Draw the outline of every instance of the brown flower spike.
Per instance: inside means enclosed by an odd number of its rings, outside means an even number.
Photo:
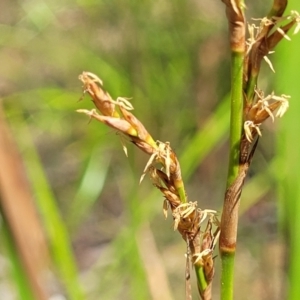
[[[98,113],[96,109],[90,110],[80,109],[76,111],[85,114],[94,119],[103,123],[129,138],[131,142],[144,152],[151,156],[143,172],[141,181],[148,172],[153,182],[154,186],[160,190],[165,198],[163,205],[163,212],[166,218],[170,208],[174,221],[174,230],[178,230],[187,244],[187,268],[191,259],[195,267],[197,277],[201,279],[198,283],[199,291],[202,299],[209,299],[212,279],[214,272],[213,253],[219,234],[219,224],[215,216],[216,212],[212,210],[202,210],[197,207],[197,202],[188,202],[181,174],[180,164],[175,153],[172,149],[169,142],[164,143],[153,139],[142,123],[138,120],[132,112],[133,108],[132,104],[125,98],[120,97],[115,100],[112,99],[108,92],[103,89],[103,81],[94,74],[89,72],[84,72],[78,77],[83,83],[83,93],[88,93],[91,97],[96,107],[101,114]],[[186,299],[191,299],[191,285],[188,274],[186,281]],[[207,226],[204,232],[200,232],[201,224],[207,219]],[[215,232],[211,231],[214,224]]]

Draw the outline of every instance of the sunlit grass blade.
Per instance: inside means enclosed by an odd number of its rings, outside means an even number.
[[[17,290],[19,295],[19,299],[35,299],[30,285],[26,274],[24,271],[24,267],[20,260],[19,254],[16,249],[17,249],[15,244],[12,238],[12,235],[7,225],[6,221],[2,218],[1,227],[1,241],[4,246],[5,250],[5,255],[6,253],[11,263],[10,267],[11,273]]]
[[[77,192],[74,198],[71,202],[69,210],[69,214],[67,218],[67,223],[71,230],[75,230],[78,225],[83,221],[83,219],[98,199],[100,195],[107,177],[107,173],[110,163],[110,157],[106,152],[103,156],[103,152],[96,148],[90,152],[90,156],[91,155],[89,160],[85,171]]]
[[[299,85],[296,79],[300,73],[297,67],[300,63],[299,56],[300,40],[298,35],[292,37],[292,41],[288,44],[281,45],[277,52],[277,59],[276,63],[277,67],[281,71],[277,75],[276,84],[281,91],[291,95],[290,108],[288,112],[280,123],[280,129],[277,140],[279,157],[276,174],[278,182],[279,208],[279,214],[282,232],[287,245],[288,275],[289,280],[288,289],[288,295],[286,299],[291,300],[299,299],[300,291],[299,279],[300,277],[300,258],[299,254],[300,250],[300,184],[300,175],[299,171],[300,161],[300,151],[298,146],[300,122],[299,116],[300,106],[300,96]],[[299,1],[291,0],[288,6],[299,11],[300,7]]]
[[[61,216],[54,196],[45,174],[44,170],[34,144],[26,121],[22,117],[22,112],[15,111],[14,122],[14,129],[22,139],[21,143],[23,142],[26,148],[23,152],[23,156],[29,178],[31,182],[34,193],[36,197],[38,208],[41,213],[47,235],[48,235],[51,252],[58,273],[70,300],[79,300],[84,299],[81,287],[78,280],[78,273],[74,257],[71,246],[70,238],[63,220]]]
[[[203,127],[199,129],[197,133],[192,137],[185,148],[181,151],[182,153],[179,157],[179,161],[181,162],[182,168],[183,177],[187,180],[210,152],[211,150],[225,138],[225,134],[229,131],[229,121],[228,123],[229,116],[229,97],[225,97],[222,101],[218,106],[214,112],[209,116]]]

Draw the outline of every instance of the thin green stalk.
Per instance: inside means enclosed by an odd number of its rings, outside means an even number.
[[[243,85],[243,65],[244,53],[232,53],[232,76],[231,105],[230,130],[230,145],[229,162],[227,182],[227,190],[231,187],[237,179],[239,174],[240,141],[241,139],[243,105],[242,89]],[[233,200],[229,197],[231,193],[226,194],[223,209],[221,224],[220,251],[222,262],[221,289],[221,300],[228,300],[233,298],[233,284],[234,262],[236,241],[238,220],[238,203],[234,203],[240,199]]]
[[[234,271],[234,266],[235,252],[231,253],[227,252],[222,254],[222,263],[221,292],[221,298],[222,300],[233,299],[233,295]]]
[[[221,284],[221,300],[229,300],[233,299],[234,269],[234,262],[236,246],[238,219],[238,212],[241,188],[245,172],[240,167],[240,149],[243,118],[243,80],[244,66],[245,44],[245,22],[243,9],[244,5],[243,1],[237,0],[223,0],[226,6],[226,13],[228,20],[230,38],[231,58],[231,105],[230,128],[229,162],[227,180],[227,187],[225,195],[221,223],[221,230],[219,246],[222,263]]]
[[[200,294],[201,294],[205,291],[208,286],[207,280],[206,280],[203,268],[197,265],[195,267],[195,272],[197,279],[198,287],[200,290]]]
[[[110,155],[104,151],[105,155],[103,155],[103,151],[100,151],[99,148],[93,148],[90,153],[90,157],[88,163],[77,192],[70,206],[69,212],[66,219],[66,222],[73,233],[74,233],[83,220],[90,211],[93,205],[94,205],[102,191],[107,175],[108,169],[110,165]]]
[[[196,169],[201,163],[205,156],[224,139],[227,134],[229,128],[228,119],[230,115],[228,108],[230,95],[227,95],[221,102],[215,111],[206,121],[203,126],[191,139],[186,146],[182,151],[179,159],[181,166],[182,173],[182,177],[188,180]]]
[[[255,35],[250,33],[251,38],[255,38],[255,43],[247,48],[248,53],[245,79],[249,81],[243,82],[245,49],[245,21],[243,11],[243,2],[238,0],[223,0],[226,6],[226,12],[229,24],[230,42],[232,57],[231,92],[231,111],[230,134],[230,151],[229,166],[226,191],[221,222],[220,251],[222,261],[221,290],[221,300],[229,300],[233,299],[234,258],[236,249],[236,240],[237,234],[239,202],[245,178],[258,142],[258,138],[253,142],[253,133],[261,135],[258,126],[269,117],[272,112],[282,104],[278,101],[270,105],[271,109],[269,112],[263,107],[257,111],[258,103],[254,96],[261,62],[266,55],[282,40],[283,34],[276,32],[269,34],[273,25],[260,27]],[[275,0],[270,14],[276,14],[276,17],[280,17],[284,11],[287,0]],[[247,127],[245,129],[242,137],[242,129],[244,109],[245,109],[245,126],[252,124],[252,129],[256,127],[256,132]],[[280,29],[285,33],[293,26],[296,20],[294,19]],[[244,87],[246,102],[246,107],[243,109],[244,96],[243,91]],[[282,102],[286,101],[285,97],[280,97]],[[263,96],[257,95],[258,98]]]
[[[278,190],[279,200],[279,220],[286,249],[286,255],[287,279],[285,299],[292,300],[299,299],[300,291],[299,279],[300,273],[300,258],[299,254],[300,248],[300,186],[299,188],[300,174],[298,170],[300,163],[300,153],[299,148],[295,142],[299,140],[299,133],[298,129],[300,125],[299,115],[300,107],[299,97],[300,93],[296,79],[298,76],[299,71],[297,67],[300,61],[299,55],[300,39],[299,35],[292,37],[292,42],[287,44],[282,44],[276,52],[276,87],[281,91],[288,91],[291,97],[290,109],[280,123],[280,130],[277,139],[278,163],[274,172],[277,178],[277,182],[276,186]],[[300,2],[295,0],[289,0],[290,9],[300,10]]]

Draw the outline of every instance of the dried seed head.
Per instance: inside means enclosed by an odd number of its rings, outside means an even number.
[[[85,113],[91,117],[94,118],[103,123],[130,137],[131,141],[138,147],[145,152],[152,155],[157,147],[155,142],[143,125],[129,110],[133,110],[133,107],[127,98],[122,97],[118,97],[117,100],[113,100],[108,93],[103,88],[103,81],[94,74],[90,72],[84,72],[78,77],[84,84],[84,93],[88,92],[98,110],[101,112],[103,116],[97,114],[94,110],[89,112],[85,110],[79,110],[79,112]],[[127,155],[127,150],[123,143],[122,145],[126,155]],[[120,110],[121,114],[116,111],[116,107]]]
[[[213,279],[214,272],[213,251],[217,243],[220,233],[219,221],[217,219],[214,211],[207,210],[207,214],[209,215],[209,219],[208,219],[206,228],[201,236],[202,236],[200,244],[200,248],[198,253],[194,253],[193,258],[193,264],[203,268],[204,274],[207,281],[209,282]],[[217,226],[213,231],[213,225]]]
[[[269,95],[265,97],[262,91],[257,90],[255,91],[256,95],[255,104],[249,109],[245,117],[246,121],[244,123],[244,132],[247,140],[251,143],[253,140],[254,136],[258,134],[260,136],[262,135],[260,129],[261,124],[270,117],[274,122],[274,115],[273,113],[277,110],[275,117],[282,117],[287,110],[289,106],[288,100],[290,96],[282,94],[281,96],[275,96],[274,92]]]
[[[98,109],[103,115],[98,114],[95,110],[78,110],[78,112],[87,114],[91,118],[93,118],[111,127],[126,136],[140,149],[150,155],[150,159],[146,165],[140,180],[140,183],[148,171],[154,183],[164,194],[166,199],[164,207],[170,204],[172,210],[176,209],[181,202],[186,202],[186,195],[184,189],[179,162],[175,154],[172,150],[169,143],[155,142],[142,123],[130,111],[134,108],[127,98],[119,97],[114,101],[107,92],[103,88],[103,84],[102,80],[92,73],[88,72],[83,72],[78,78],[84,83],[84,91],[89,93]],[[121,140],[124,152],[127,156],[127,149],[123,140]],[[161,164],[163,171],[156,169],[155,164]],[[186,214],[193,213],[193,208],[185,212]]]
[[[266,17],[261,19],[259,27],[252,24],[248,25],[249,37],[246,44],[247,46],[247,61],[246,65],[245,70],[247,70],[246,74],[246,78],[256,77],[259,72],[262,59],[264,59],[267,63],[273,72],[275,72],[272,64],[270,60],[267,56],[270,52],[283,38],[289,40],[291,39],[287,34],[290,29],[296,24],[294,34],[300,30],[300,17],[298,13],[294,11],[287,17],[282,17],[281,15],[284,10],[283,6],[279,11],[277,3],[276,6],[277,15],[273,16],[270,15],[270,19]],[[279,25],[285,22],[282,26]]]
[[[249,127],[253,128],[255,125],[259,125],[265,121],[269,116],[274,122],[274,117],[273,113],[278,109],[278,110],[275,116],[280,117],[285,113],[289,106],[288,99],[291,97],[287,95],[275,96],[274,92],[269,95],[265,97],[261,91],[256,90],[255,92],[257,97],[255,104],[249,109],[247,114],[245,118],[246,118],[245,126],[249,128]]]

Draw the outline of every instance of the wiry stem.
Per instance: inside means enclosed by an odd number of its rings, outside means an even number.
[[[243,176],[239,175],[240,169],[240,142],[242,130],[243,112],[243,96],[242,92],[243,84],[243,70],[245,50],[245,23],[243,11],[243,2],[238,0],[233,1],[227,0],[223,0],[226,6],[226,14],[228,19],[230,38],[230,46],[232,55],[231,70],[231,81],[232,85],[231,96],[230,142],[230,147],[229,164],[227,182],[227,189],[225,195],[224,203],[221,221],[221,231],[219,248],[222,261],[221,296],[222,300],[232,299],[233,293],[233,271],[236,242],[238,218],[238,213],[239,201]]]

